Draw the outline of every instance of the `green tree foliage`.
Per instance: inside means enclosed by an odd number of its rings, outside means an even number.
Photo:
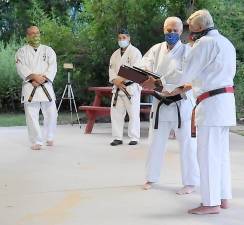
[[[11,36],[14,34],[17,38],[24,35],[26,27],[31,24],[35,24],[40,25],[41,22],[47,18],[55,18],[61,22],[59,23],[65,24],[69,23],[70,19],[69,20],[70,15],[69,14],[72,7],[78,11],[82,5],[82,0],[0,0],[0,36],[1,40],[6,41],[10,40]]]
[[[0,42],[0,107],[1,111],[7,110],[14,111],[20,110],[20,103],[19,105],[20,97],[20,93],[21,81],[18,77],[15,67],[15,60],[14,56],[17,49],[19,48],[20,44],[13,40],[10,40],[9,44],[5,46],[4,42]]]
[[[144,53],[154,44],[163,41],[162,25],[164,20],[167,16],[180,15],[184,20],[186,13],[186,2],[177,0],[173,1],[161,0],[144,0],[140,1],[136,0],[115,0],[111,2],[110,0],[87,0],[84,2],[85,10],[84,15],[88,15],[89,26],[86,29],[85,34],[89,43],[89,57],[92,64],[91,70],[92,80],[104,84],[107,82],[108,78],[108,74],[107,74],[109,59],[112,53],[118,48],[117,41],[117,32],[119,28],[124,27],[128,28],[131,35],[132,44],[139,48]]]
[[[57,96],[61,96],[65,84],[67,79],[67,72],[63,68],[63,63],[75,63],[75,69],[72,75],[73,84],[74,88],[75,96],[82,96],[78,98],[83,101],[87,99],[87,95],[84,99],[84,92],[88,84],[90,79],[89,72],[90,65],[88,57],[88,47],[85,45],[84,36],[79,34],[75,36],[72,30],[72,25],[69,26],[61,24],[61,23],[54,19],[51,20],[47,19],[40,27],[42,34],[42,42],[52,47],[55,51],[57,55],[58,67],[58,72],[55,81],[55,87]]]
[[[58,73],[54,85],[59,98],[66,82],[66,71],[63,70],[62,66],[64,62],[73,62],[75,65],[75,70],[72,77],[75,95],[78,99],[79,104],[87,104],[91,102],[91,98],[86,92],[87,86],[101,85],[105,86],[108,85],[108,65],[111,54],[118,48],[117,41],[117,30],[122,27],[127,27],[131,35],[132,44],[139,48],[143,54],[153,45],[163,40],[163,35],[162,28],[164,19],[169,16],[178,16],[184,21],[195,9],[205,8],[209,9],[214,18],[215,23],[220,32],[232,41],[237,50],[238,66],[236,81],[237,93],[236,91],[238,111],[244,111],[244,76],[243,72],[244,50],[244,8],[243,0],[128,0],[35,0],[0,0],[0,14],[1,18],[0,23],[1,53],[1,61],[5,59],[3,68],[0,67],[0,72],[1,80],[7,77],[17,77],[14,65],[12,59],[20,41],[25,35],[25,29],[28,24],[36,24],[40,27],[42,34],[42,43],[51,46],[57,54],[58,58]],[[9,98],[5,88],[3,88],[0,81],[1,98],[0,111],[5,106],[10,106],[2,102],[7,102]],[[18,77],[17,82],[13,88],[15,98],[19,95],[20,89]],[[9,82],[4,85],[10,86],[14,83]],[[3,96],[6,91],[6,97]],[[4,78],[2,74],[6,74]]]
[[[208,2],[210,12],[212,13],[214,17],[214,21],[216,26],[221,33],[229,39],[231,40],[235,47],[237,52],[237,59],[243,62],[244,62],[244,4],[243,0],[223,0],[221,1],[209,1],[209,4]]]

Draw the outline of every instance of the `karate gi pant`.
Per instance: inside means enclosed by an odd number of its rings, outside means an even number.
[[[229,127],[217,127],[197,126],[197,138],[198,154],[198,158],[200,170],[200,183],[202,202],[204,206],[215,206],[221,204],[221,199],[232,199],[231,184],[230,166],[229,147]]]
[[[24,103],[25,112],[26,118],[26,123],[27,125],[30,142],[33,144],[38,144],[42,145],[44,140],[48,141],[52,141],[54,137],[55,129],[56,131],[57,119],[57,110],[55,101],[51,101],[53,102],[38,102]],[[44,118],[43,131],[42,133],[42,131],[39,122],[39,113],[41,109]]]
[[[181,166],[182,180],[183,185],[190,185],[199,186],[199,168],[197,160],[197,143],[195,138],[191,138],[191,121],[182,121],[181,128],[178,129],[178,122],[174,121],[159,121],[158,129],[152,129],[152,134],[146,166],[146,180],[150,182],[158,182],[160,178],[160,175],[166,149],[166,145],[169,137],[170,132],[173,128],[175,130],[176,138],[179,141],[180,149]]]
[[[111,109],[110,113],[111,115],[112,131],[112,135],[113,139],[122,140],[123,136],[124,120],[127,112],[129,116],[128,131],[128,135],[130,139],[130,141],[139,141],[140,135],[140,95],[141,91],[138,90],[132,95],[130,100],[128,99],[126,95],[122,94],[118,96],[116,105],[114,108],[113,104],[114,98],[114,93],[113,95],[111,103]]]

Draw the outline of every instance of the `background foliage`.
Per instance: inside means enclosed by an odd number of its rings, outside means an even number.
[[[150,0],[0,0],[0,108],[0,112],[18,111],[21,109],[20,98],[21,81],[16,74],[14,62],[14,55],[17,49],[24,43],[25,31],[26,27],[31,24],[35,24],[40,27],[42,34],[42,43],[49,45],[56,51],[58,58],[58,72],[55,82],[55,87],[58,98],[61,95],[66,81],[66,72],[62,69],[63,62],[73,62],[75,65],[75,70],[72,77],[74,90],[78,105],[91,103],[91,96],[86,91],[87,86],[99,85],[108,86],[108,64],[110,56],[117,47],[116,32],[121,27],[127,27],[131,33],[133,45],[137,47],[144,53],[153,45],[163,40],[162,29],[162,23],[167,16],[175,15],[185,20],[193,10],[197,9],[206,8],[211,12],[214,18],[216,26],[220,31],[223,34],[232,41],[237,50],[238,66],[237,74],[235,79],[238,113],[244,113],[244,22],[244,4],[242,0]]]

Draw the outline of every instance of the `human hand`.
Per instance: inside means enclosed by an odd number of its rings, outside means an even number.
[[[186,92],[192,89],[192,84],[188,83],[187,83],[185,84],[184,85],[183,92]]]
[[[42,84],[46,81],[46,77],[44,75],[38,74],[34,74],[32,78],[32,80],[38,83],[38,84]]]
[[[173,91],[169,93],[170,95],[168,96],[173,96],[184,93],[184,89],[177,87],[179,88],[174,89]]]
[[[35,81],[32,81],[31,83],[33,87],[37,87],[41,85]]]
[[[185,84],[181,87],[179,87],[172,91],[170,94],[172,96],[179,94],[182,94],[192,89],[192,85],[188,83]]]
[[[125,90],[126,88],[126,87],[123,82],[123,81],[126,79],[119,77],[113,80],[113,84],[118,88],[122,90]]]
[[[152,76],[148,76],[150,77],[145,81],[142,83],[142,86],[143,88],[154,89],[155,87],[156,78],[155,80]]]
[[[167,97],[172,96],[171,93],[170,93],[167,91],[164,91],[160,92],[162,96]]]

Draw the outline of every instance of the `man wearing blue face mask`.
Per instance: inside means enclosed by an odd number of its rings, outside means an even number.
[[[188,211],[189,213],[203,215],[220,213],[221,209],[225,209],[229,208],[229,201],[232,197],[230,160],[229,145],[229,128],[236,125],[236,112],[233,82],[236,71],[236,52],[235,48],[231,42],[214,28],[214,22],[212,17],[208,10],[204,9],[195,12],[188,18],[187,22],[189,25],[190,36],[194,43],[190,51],[184,61],[182,68],[172,65],[170,70],[161,77],[163,78],[169,76],[173,77],[174,83],[161,79],[161,89],[163,85],[163,91],[176,94],[178,92],[181,85],[187,82],[192,82],[193,91],[197,99],[192,118],[192,134],[197,137],[197,152],[200,171],[201,201],[201,205]],[[146,81],[145,86],[153,88],[155,82],[159,83],[160,81],[156,80],[151,77]]]
[[[151,116],[152,131],[146,169],[146,182],[143,188],[146,190],[152,188],[153,184],[159,182],[161,169],[167,142],[171,129],[175,130],[177,140],[179,141],[181,156],[182,187],[176,194],[189,194],[195,190],[195,186],[199,186],[199,171],[196,152],[196,140],[191,137],[191,113],[195,104],[190,85],[186,86],[182,88],[182,93],[176,95],[163,92],[154,98]],[[173,64],[178,67],[182,67],[182,62],[188,51],[189,46],[181,43],[180,38],[183,28],[182,21],[176,17],[170,17],[165,20],[163,28],[165,41],[155,45],[149,49],[138,66],[142,68],[153,72],[157,74],[166,74],[169,69],[170,71],[169,65]],[[175,83],[171,76],[164,77],[168,82]]]
[[[135,47],[131,45],[130,41],[130,37],[129,33],[127,29],[121,29],[118,33],[118,44],[120,48],[115,51],[112,55],[110,59],[109,74],[109,80],[113,85],[113,94],[111,104],[111,111],[112,133],[113,140],[111,143],[112,146],[115,146],[123,144],[123,133],[124,121],[126,113],[127,112],[129,116],[128,133],[130,140],[129,145],[135,145],[138,143],[140,136],[140,100],[141,88],[138,84],[118,76],[118,72],[121,65],[134,66],[134,64],[141,60],[142,56],[139,50]]]

